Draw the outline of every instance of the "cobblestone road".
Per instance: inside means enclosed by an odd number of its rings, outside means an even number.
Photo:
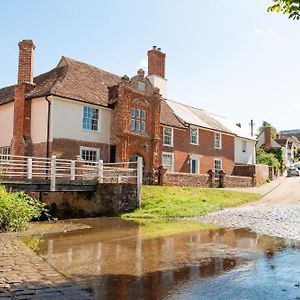
[[[217,224],[226,227],[242,227],[251,229],[258,232],[270,235],[292,239],[300,240],[300,178],[281,178],[278,185],[271,185],[271,190],[267,193],[265,195],[261,201],[251,203],[235,208],[226,209],[204,216],[198,217],[195,219],[204,223]],[[265,191],[267,187],[261,187]],[[247,191],[247,189],[242,190]]]
[[[29,299],[81,299],[92,299],[92,297],[85,291],[81,289],[50,266],[43,259],[36,255],[19,240],[12,235],[6,234],[0,234],[0,300],[9,299],[16,299],[20,300]]]

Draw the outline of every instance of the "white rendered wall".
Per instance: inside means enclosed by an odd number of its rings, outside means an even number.
[[[240,164],[255,164],[256,162],[256,146],[255,148],[256,141],[253,141],[236,137],[235,140],[235,163]],[[246,150],[244,153],[243,150],[243,141],[246,141]]]
[[[111,110],[109,109],[72,100],[64,99],[57,97],[51,98],[52,106],[51,120],[52,124],[52,130],[50,140],[53,140],[53,138],[60,138],[69,139],[92,142],[110,144],[110,132],[111,114]],[[87,106],[99,109],[99,118],[98,131],[91,131],[82,129],[82,123],[83,107]]]
[[[39,143],[48,141],[47,140],[47,132],[48,110],[48,103],[45,99],[44,97],[42,98],[37,98],[32,100],[31,107],[31,136],[33,144]]]
[[[14,102],[11,102],[6,104],[0,105],[0,147],[6,146],[10,146],[11,141],[13,134],[13,130],[14,110]]]
[[[147,77],[153,85],[154,86],[160,89],[160,94],[165,98],[167,98],[167,81],[166,79],[156,75],[150,75]]]

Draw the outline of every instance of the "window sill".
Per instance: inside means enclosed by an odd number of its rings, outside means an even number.
[[[163,144],[163,146],[168,147],[173,147],[171,148],[175,147],[173,145]]]

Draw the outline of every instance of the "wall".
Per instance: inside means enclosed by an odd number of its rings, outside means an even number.
[[[103,107],[87,104],[76,101],[64,99],[57,97],[51,97],[52,107],[52,117],[51,115],[52,129],[51,140],[57,138],[67,139],[99,143],[110,144],[110,130],[111,114],[111,110]],[[99,112],[99,130],[95,132],[82,129],[82,121],[83,107],[88,106],[98,108]]]
[[[14,109],[14,102],[11,102],[6,104],[0,105],[0,147],[9,146],[11,142],[13,134],[13,129]]]
[[[241,139],[243,138],[236,137],[235,140],[235,163],[242,164],[255,164],[256,162],[256,141],[252,141],[245,139]],[[243,150],[243,141],[246,141],[246,150],[244,153]]]
[[[44,97],[42,98],[36,98],[32,100],[31,107],[31,135],[32,143],[35,144],[42,143],[47,141],[47,132],[48,110],[48,103],[45,99]]]
[[[211,182],[210,180],[210,176],[207,174],[199,174],[179,173],[168,173],[168,172],[164,174],[163,181],[163,185],[170,186],[178,186],[195,187],[199,187],[206,188],[210,187]]]
[[[223,187],[229,187],[233,188],[240,187],[252,187],[254,186],[253,181],[254,180],[250,177],[235,176],[229,175],[225,175],[223,183]]]
[[[162,145],[162,141],[163,127],[161,127],[161,147],[163,152],[170,152],[174,153],[174,172],[181,172],[190,173],[190,155],[200,155],[200,166],[199,170],[201,174],[206,174],[210,169],[214,169],[214,159],[222,159],[223,169],[228,175],[232,173],[234,166],[234,136],[222,134],[222,149],[214,149],[214,132],[209,130],[199,129],[199,145],[194,145],[190,144],[190,134],[189,130],[182,130],[174,128],[173,130],[174,140],[174,147],[171,147]]]
[[[267,179],[271,179],[270,176],[269,166],[265,165],[236,165],[233,172],[233,175],[240,176],[252,177],[255,173],[256,177],[256,184],[260,184],[264,183]]]
[[[124,184],[101,184],[97,186],[96,192],[51,192],[42,194],[42,201],[47,203],[53,210],[56,207],[55,215],[60,218],[89,217],[104,215],[113,215],[132,210],[138,207],[137,190],[137,186],[132,184]]]

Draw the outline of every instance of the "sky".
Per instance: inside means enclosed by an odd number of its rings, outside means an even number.
[[[296,129],[300,128],[299,120],[300,102],[299,88],[300,84],[300,22],[294,21],[281,14],[267,13],[267,7],[272,4],[272,0],[218,0],[214,1],[194,0],[156,0],[146,1],[128,0],[124,1],[110,0],[51,0],[46,1],[30,0],[0,1],[0,87],[15,84],[17,77],[18,42],[23,39],[32,39],[36,45],[34,75],[39,75],[55,67],[63,55],[91,64],[115,74],[133,76],[140,67],[146,67],[147,51],[154,45],[161,47],[166,54],[166,77],[168,81],[168,98],[183,103],[232,119],[248,129],[252,118],[258,128],[265,119],[279,130]]]

